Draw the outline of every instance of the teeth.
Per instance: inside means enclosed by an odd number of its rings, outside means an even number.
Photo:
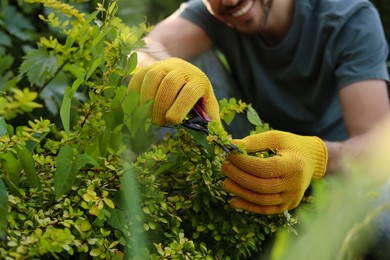
[[[254,2],[253,1],[249,1],[245,6],[236,12],[232,13],[233,18],[234,17],[237,17],[242,15],[246,13],[253,5]]]

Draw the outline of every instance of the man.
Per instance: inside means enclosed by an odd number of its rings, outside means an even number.
[[[177,12],[157,25],[145,39],[148,48],[140,51],[140,64],[145,67],[133,76],[129,86],[141,92],[141,103],[153,98],[154,102],[152,114],[153,122],[160,125],[180,123],[199,99],[204,101],[204,109],[213,120],[219,120],[218,106],[208,78],[199,70],[187,62],[213,49],[221,51],[227,59],[239,97],[252,105],[259,113],[261,118],[277,130],[249,136],[234,142],[242,144],[248,153],[269,149],[276,151],[276,155],[266,159],[249,155],[231,154],[221,170],[228,176],[223,188],[237,196],[230,203],[234,207],[262,214],[276,214],[297,206],[311,181],[338,170],[343,155],[357,153],[363,148],[372,127],[389,115],[390,108],[386,83],[389,79],[386,64],[388,50],[379,16],[372,4],[365,0],[192,0]]]

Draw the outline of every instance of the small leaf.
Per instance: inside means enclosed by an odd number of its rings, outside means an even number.
[[[254,108],[250,105],[248,106],[247,117],[250,123],[256,126],[258,125],[262,125],[263,124],[258,114]]]
[[[95,193],[95,195],[87,193],[83,195],[83,199],[87,202],[93,202],[97,200],[98,198],[96,195]]]
[[[104,203],[109,207],[111,208],[115,208],[115,206],[112,200],[108,198],[103,198]]]
[[[207,138],[206,134],[202,132],[198,132],[194,130],[188,129],[184,129],[188,132],[197,143],[205,148],[209,155],[213,157],[214,155],[214,147],[207,139]]]
[[[196,230],[199,232],[202,232],[206,230],[206,227],[204,226],[199,225],[201,226],[197,226]]]
[[[223,119],[227,124],[228,125],[230,125],[231,121],[232,122],[236,115],[236,112],[232,111],[230,113],[224,114]]]
[[[98,257],[101,253],[100,249],[96,248],[94,248],[90,251],[89,255],[90,253],[90,256],[94,257]]]

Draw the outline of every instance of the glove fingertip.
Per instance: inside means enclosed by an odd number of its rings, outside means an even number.
[[[252,213],[270,215],[278,214],[282,213],[285,209],[280,206],[281,205],[271,206],[264,206],[260,205],[238,198],[232,198],[229,202],[230,206],[236,209],[244,210]]]
[[[137,72],[132,75],[128,84],[128,89],[134,89],[138,91],[140,91],[139,90],[141,86],[145,75],[149,69],[149,67],[144,67],[140,69]]]
[[[178,106],[174,104],[171,107],[167,112],[165,115],[165,121],[174,125],[180,124],[185,118],[190,111],[192,107],[190,106]]]
[[[233,181],[229,179],[225,179],[222,183],[222,188],[227,192],[235,194],[234,193],[235,189],[236,191],[236,186],[237,184]]]
[[[229,202],[230,206],[236,209],[244,210],[250,212],[254,213],[263,214],[263,207],[247,201],[243,199],[239,198],[235,197],[237,198],[232,198]]]

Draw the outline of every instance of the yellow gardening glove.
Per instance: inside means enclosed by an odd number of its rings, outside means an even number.
[[[223,184],[225,190],[236,195],[230,202],[232,207],[241,209],[256,213],[265,214],[276,214],[296,207],[300,202],[312,179],[316,179],[320,178],[325,174],[328,156],[327,149],[323,141],[317,137],[301,136],[286,132],[272,130],[259,134],[251,135],[239,140],[233,140],[236,145],[242,144],[247,153],[246,155],[234,153],[230,154],[220,170],[228,177]],[[276,154],[267,158],[263,158],[253,153],[272,149]]]
[[[174,124],[175,125],[181,123],[186,116],[198,101],[202,98],[203,109],[210,118],[212,120],[220,121],[219,112],[219,105],[214,93],[210,82],[205,74],[199,69],[193,65],[179,58],[170,58],[168,59],[159,61],[141,69],[135,73],[129,83],[129,89],[135,89],[140,95],[140,106],[149,100],[154,101],[151,113],[152,115],[152,122],[158,125]]]

